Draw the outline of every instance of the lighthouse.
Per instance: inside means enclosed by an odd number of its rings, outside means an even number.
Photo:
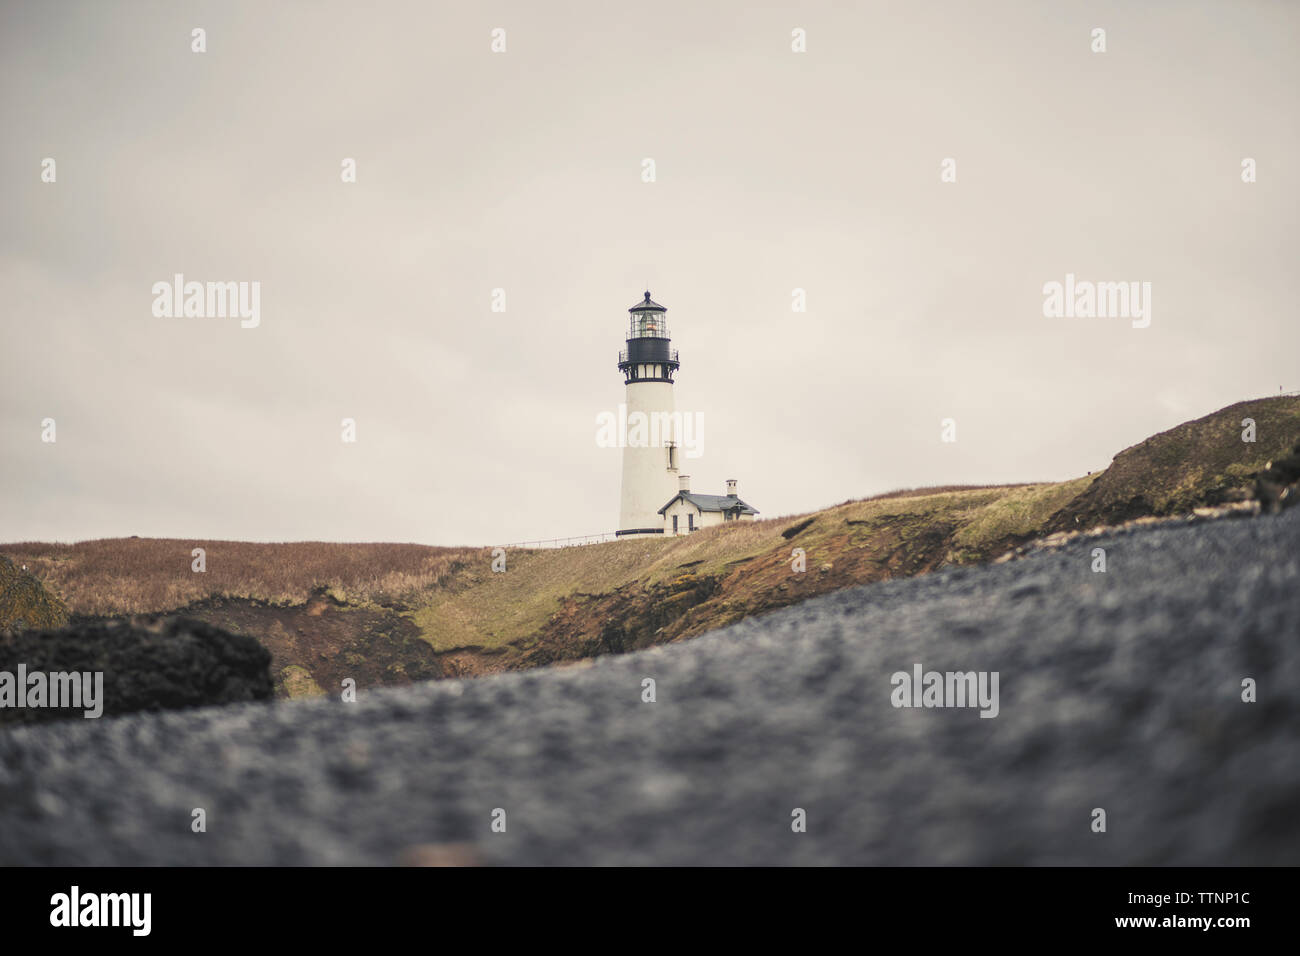
[[[623,451],[620,518],[617,536],[664,534],[665,522],[661,509],[678,491],[678,442],[674,427],[676,421],[672,379],[679,367],[678,352],[672,348],[665,307],[653,301],[647,290],[642,300],[629,309],[630,320],[625,349],[620,352],[618,366],[625,383],[626,422],[631,425]],[[635,428],[637,422],[648,423],[649,427]]]

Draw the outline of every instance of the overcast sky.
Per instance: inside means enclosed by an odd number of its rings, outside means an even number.
[[[722,493],[725,477],[767,518],[906,486],[1071,478],[1106,466],[1113,454],[1151,434],[1241,399],[1300,388],[1300,323],[1296,309],[1300,12],[1289,3],[429,3],[4,2],[0,41],[0,540],[70,540],[127,535],[264,540],[385,540],[481,545],[610,531],[618,524],[620,451],[596,447],[596,416],[624,399],[617,359],[631,306],[647,288],[666,306],[680,360],[677,407],[704,416],[703,457],[687,463],[696,491]],[[190,280],[260,282],[260,325],[245,330],[237,318],[156,318],[152,286],[178,273]],[[1044,285],[1070,273],[1081,280],[1151,282],[1151,321],[1044,317]],[[207,53],[191,53],[192,28],[206,29]],[[357,183],[340,181],[344,157],[357,160]],[[957,442],[941,443],[941,419],[956,420]],[[357,442],[341,441],[341,419],[356,419]],[[956,160],[956,182],[940,182],[943,159]],[[492,53],[492,29],[505,29],[506,53]],[[806,30],[807,53],[791,52],[794,29]],[[792,312],[793,289],[806,289],[807,312]],[[1242,183],[1241,160],[1250,157],[1259,181]],[[1105,28],[1106,53],[1091,52],[1095,27]],[[44,158],[56,160],[56,182],[41,182]],[[506,290],[506,312],[491,311],[494,288]],[[56,420],[56,442],[42,442],[43,419]]]

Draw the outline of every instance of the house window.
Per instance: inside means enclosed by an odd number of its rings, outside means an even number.
[[[688,530],[693,531],[695,527],[694,524],[694,514],[690,513],[688,516]]]
[[[672,521],[673,533],[677,535],[678,529],[678,515],[672,515]]]

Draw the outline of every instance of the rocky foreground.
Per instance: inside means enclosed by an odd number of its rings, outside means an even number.
[[[1300,860],[1300,523],[1300,508],[1275,516],[1137,528],[1028,554],[1021,560],[854,588],[746,621],[688,642],[569,667],[363,693],[355,704],[330,699],[248,704],[0,729],[0,864],[382,864],[403,862],[558,864],[1287,864]],[[911,674],[921,670],[998,672],[998,707],[899,708],[895,673]],[[792,831],[802,809],[807,832]],[[193,832],[199,809],[207,831]]]

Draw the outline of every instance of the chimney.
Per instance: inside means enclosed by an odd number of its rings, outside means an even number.
[[[689,493],[690,489],[690,475],[679,475],[679,491],[683,493]]]
[[[727,495],[731,497],[737,497],[737,479],[727,479],[726,481]]]

